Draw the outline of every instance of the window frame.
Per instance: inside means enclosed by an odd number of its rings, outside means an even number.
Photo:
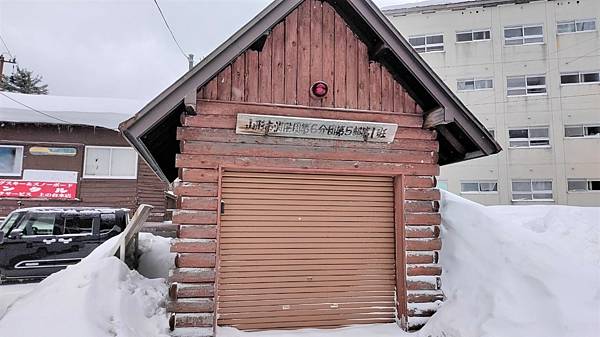
[[[499,193],[498,188],[498,181],[496,180],[461,180],[460,183],[460,193],[463,194],[497,194]],[[463,191],[463,184],[467,184],[468,183],[473,184],[477,184],[478,186],[478,191]],[[481,187],[482,184],[488,184],[491,183],[496,184],[496,190],[494,191],[483,191]]]
[[[510,149],[532,149],[543,148],[547,149],[552,147],[550,130],[550,126],[533,126],[531,127],[512,127],[508,128],[508,141]],[[527,138],[510,138],[510,130],[527,130],[528,136]],[[542,129],[544,128],[548,130],[548,137],[536,137],[531,137],[531,129]],[[527,141],[529,146],[512,146],[510,141]],[[547,140],[548,140],[548,145],[531,146],[532,139],[534,141]]]
[[[124,146],[99,146],[91,145],[89,146],[85,146],[84,152],[83,171],[82,178],[87,179],[103,179],[126,180],[134,180],[138,178],[138,164],[139,156],[133,148]],[[135,154],[135,170],[133,176],[114,176],[110,175],[110,171],[112,166],[112,158],[113,160],[112,151],[114,149],[125,149],[132,150]],[[109,176],[91,175],[87,174],[86,169],[86,165],[88,158],[88,149],[109,149],[111,150],[109,158]]]
[[[507,47],[515,46],[532,45],[539,45],[545,43],[544,25],[540,23],[541,24],[529,24],[515,25],[507,26],[503,27],[503,32],[504,46]],[[516,29],[520,28],[522,36],[518,37],[507,38],[505,35],[507,29]],[[534,27],[541,27],[542,31],[542,35],[525,35],[525,29]],[[533,38],[539,38],[539,37],[543,38],[541,42],[525,42],[526,38],[532,39]],[[507,41],[515,41],[521,39],[521,44],[507,44]]]
[[[18,154],[20,150],[20,157],[17,161],[17,172],[5,173],[0,172],[0,177],[18,177],[22,176],[23,170],[23,166],[25,150],[23,145],[18,145],[0,144],[0,148],[13,148],[17,149],[17,154]]]
[[[591,183],[595,181],[600,183],[600,177],[599,179],[591,178],[567,178],[567,193],[600,193],[600,190],[595,190],[591,189]],[[573,182],[572,181],[586,182],[586,189],[584,190],[573,190],[569,189],[569,182]]]
[[[494,82],[492,77],[474,77],[470,78],[467,78],[457,79],[456,84],[457,82],[457,92],[467,92],[480,91],[493,90],[494,88]],[[473,89],[460,89],[459,84],[461,82],[467,82],[472,80],[473,84]],[[479,82],[483,81],[488,82],[486,81],[491,81],[492,85],[491,87],[481,88],[478,89],[476,84],[479,80]]]
[[[408,37],[408,41],[410,45],[416,52],[420,54],[425,53],[438,53],[445,52],[445,43],[444,34],[442,33],[436,33],[432,34],[426,34],[410,36]],[[438,43],[430,44],[427,43],[427,39],[428,37],[432,37],[434,36],[441,36],[442,38],[442,43]],[[415,46],[410,42],[411,39],[415,39],[417,38],[424,38],[424,43],[423,45]],[[435,47],[440,46],[441,44],[442,49],[440,50],[434,50],[430,51],[429,52],[428,47]],[[418,48],[424,48],[424,50],[422,51],[418,51]]]
[[[568,125],[564,125],[564,137],[565,139],[569,139],[576,138],[574,139],[590,138],[594,139],[595,138],[600,138],[600,134],[590,135],[586,135],[586,128],[593,127],[595,127],[600,128],[600,123],[598,124],[586,124]],[[567,127],[568,128],[574,128],[582,128],[582,136],[567,136],[566,131]]]
[[[455,34],[455,42],[458,43],[467,43],[480,42],[491,41],[491,30],[490,28],[487,28],[483,29],[477,29],[460,31],[456,31]],[[458,41],[458,34],[465,34],[470,32],[471,36],[471,40],[465,41]],[[482,32],[488,32],[489,34],[489,38],[485,39],[475,39],[474,36],[475,33],[479,33]]]
[[[536,96],[544,96],[548,95],[546,78],[546,74],[536,74],[534,75],[524,75],[506,76],[506,93],[507,97],[515,97]],[[525,87],[509,87],[508,83],[509,79],[521,78],[523,76],[525,83]],[[534,77],[544,77],[544,85],[528,85],[527,83],[529,78],[533,78]],[[522,89],[526,90],[524,94],[509,94],[509,90],[517,90]],[[528,91],[531,89],[540,89],[544,88],[544,93],[529,93]]]
[[[583,85],[590,84],[596,84],[600,83],[600,71],[574,71],[570,72],[561,72],[560,75],[560,85],[563,86]],[[578,82],[574,83],[563,83],[562,81],[562,77],[564,76],[568,76],[569,75],[578,75]],[[598,80],[598,81],[589,82],[583,81],[584,77],[584,75],[588,75],[589,74],[598,74],[599,79]]]
[[[511,179],[511,202],[551,202],[555,201],[553,192],[554,186],[552,179]],[[529,182],[530,186],[530,193],[517,191],[516,194],[513,188],[513,184],[516,182]],[[537,190],[537,191],[533,189],[533,184],[536,182],[544,182],[542,183],[550,182],[552,186],[552,190]],[[553,197],[550,199],[534,199],[534,194],[548,194],[549,192]],[[531,195],[531,199],[514,199],[515,194],[527,195]]]
[[[594,32],[598,30],[598,27],[596,18],[590,18],[588,19],[581,19],[567,20],[557,21],[556,24],[556,34],[559,35],[574,34],[583,33]],[[577,30],[577,24],[580,23],[584,23],[587,22],[594,22],[594,26],[596,27],[592,30]],[[559,25],[564,24],[570,24],[572,23],[576,30],[572,31],[564,32],[559,32]]]

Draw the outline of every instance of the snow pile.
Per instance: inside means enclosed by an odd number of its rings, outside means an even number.
[[[468,337],[499,337],[516,336],[539,337],[596,337],[600,328],[600,208],[586,208],[562,206],[502,206],[486,207],[463,199],[449,193],[444,193],[441,212],[443,219],[442,235],[443,247],[440,260],[443,267],[443,289],[448,299],[438,312],[421,332],[421,336]]]
[[[335,329],[311,329],[289,330],[267,331],[247,332],[243,332],[231,327],[218,327],[217,337],[376,337],[407,337],[416,336],[413,334],[403,332],[394,322],[390,324],[371,324],[359,325]]]
[[[147,279],[135,271],[129,270],[127,266],[115,257],[107,257],[106,252],[115,244],[119,237],[115,237],[103,244],[81,262],[51,276],[43,281],[28,294],[14,303],[0,320],[0,329],[2,336],[21,337],[32,337],[36,336],[55,337],[168,337],[168,329],[164,303],[167,293],[167,286],[164,279]],[[170,255],[161,239],[153,239],[151,235],[147,234],[140,237],[141,246],[155,248],[150,255],[163,262]],[[143,254],[144,264],[151,264],[149,257]]]
[[[170,253],[170,245],[171,239],[153,235],[149,233],[139,233],[139,244],[138,248],[141,253],[138,263],[139,263],[137,270],[140,274],[148,278],[167,278],[170,270],[174,267],[175,255],[177,254]]]

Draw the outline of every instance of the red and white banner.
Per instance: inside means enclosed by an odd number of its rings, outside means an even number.
[[[77,183],[53,182],[30,181],[20,180],[10,180],[0,179],[0,198],[27,198],[50,199],[59,199],[61,200],[76,199],[77,195]]]

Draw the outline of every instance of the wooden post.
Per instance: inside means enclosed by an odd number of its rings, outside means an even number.
[[[404,175],[397,175],[394,181],[394,192],[395,202],[394,206],[395,216],[395,257],[396,279],[396,300],[397,318],[401,327],[406,331],[408,327],[407,289],[406,270],[405,224],[404,215]]]

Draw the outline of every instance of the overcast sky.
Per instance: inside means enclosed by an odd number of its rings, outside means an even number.
[[[131,98],[149,101],[182,75],[187,69],[187,61],[174,43],[163,23],[153,0],[36,0],[0,0],[0,34],[21,67],[25,67],[43,76],[52,95]],[[267,5],[270,0],[158,0],[168,21],[185,52],[194,54],[196,59],[209,53]],[[416,2],[420,0],[374,0],[380,6]],[[5,65],[4,74],[9,75],[13,70],[12,65]],[[0,43],[0,53],[9,56],[5,46]]]

